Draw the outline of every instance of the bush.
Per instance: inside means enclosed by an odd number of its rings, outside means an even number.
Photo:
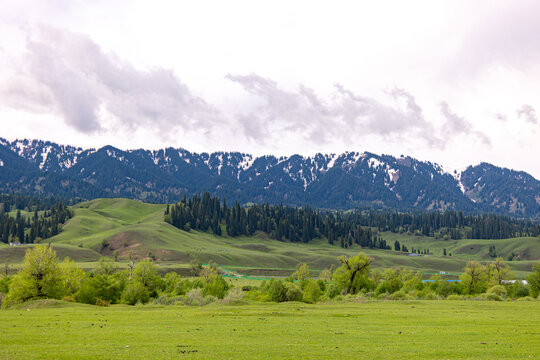
[[[340,295],[340,288],[335,284],[330,284],[327,288],[326,293],[326,297],[333,299],[337,296]]]
[[[439,298],[436,293],[432,292],[428,292],[423,295],[423,299],[428,300],[438,300]]]
[[[12,277],[10,276],[2,276],[0,279],[0,294],[4,294],[4,295],[8,294],[9,290],[9,284],[11,280]]]
[[[492,287],[487,291],[488,296],[490,294],[495,294],[501,297],[502,298],[506,298],[507,294],[507,291],[505,287],[501,285],[496,285]]]
[[[316,303],[319,299],[320,298],[322,293],[320,287],[318,283],[312,280],[307,280],[307,281],[304,287],[303,301],[309,303]]]
[[[187,305],[197,306],[201,306],[205,304],[203,295],[202,294],[202,289],[198,288],[189,291],[186,295],[185,301],[184,304]]]
[[[398,290],[390,295],[389,298],[391,300],[405,300],[407,299],[407,295],[403,292],[400,290]]]
[[[524,296],[526,297],[521,297],[516,300],[518,301],[534,301],[534,298],[530,296]]]
[[[178,298],[172,297],[174,298],[170,298],[165,295],[161,295],[158,297],[153,299],[152,302],[153,304],[160,305],[173,305],[176,303],[176,299]]]
[[[243,289],[236,287],[231,289],[230,289],[227,294],[223,299],[221,303],[228,305],[241,305],[247,303],[243,300],[246,296],[246,295],[243,290]]]
[[[271,279],[267,286],[268,290],[268,293],[272,301],[277,302],[284,302],[286,299],[286,289],[281,280]]]
[[[106,300],[113,304],[119,302],[127,280],[124,275],[120,273],[115,274],[111,275],[100,274],[92,276],[87,276],[82,282],[79,291],[75,297],[78,302],[89,304],[95,304],[98,299]]]
[[[445,299],[450,300],[461,300],[464,298],[460,295],[452,294],[450,295]]]
[[[246,299],[256,301],[264,302],[268,302],[272,301],[272,300],[269,294],[260,290],[254,289],[253,289],[246,294]]]
[[[525,285],[520,282],[515,282],[512,286],[513,298],[519,298],[526,297],[530,295],[530,291],[529,286]]]
[[[202,304],[207,305],[218,301],[218,298],[214,296],[210,295],[204,297],[204,303]]]
[[[218,275],[210,282],[205,285],[203,289],[203,295],[208,296],[213,296],[223,300],[229,288],[229,284],[223,279],[223,277]]]
[[[501,301],[503,300],[501,296],[493,292],[487,294],[486,299],[490,301]]]
[[[110,302],[106,300],[101,299],[97,299],[95,305],[105,307],[110,306]]]
[[[125,287],[121,297],[121,302],[125,304],[134,305],[139,302],[143,304],[147,303],[150,299],[150,294],[148,288],[139,282],[134,282]]]
[[[302,291],[296,284],[287,282],[284,285],[286,289],[286,301],[302,301],[304,295]]]

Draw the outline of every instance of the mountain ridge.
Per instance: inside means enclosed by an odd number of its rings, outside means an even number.
[[[295,155],[278,157],[271,155],[257,156],[239,152],[194,153],[182,148],[122,150],[109,145],[98,149],[61,145],[47,141],[26,139],[10,141],[0,138],[0,191],[9,192],[13,191],[89,199],[97,197],[126,197],[151,202],[176,202],[183,196],[206,191],[233,201],[282,203],[293,205],[308,205],[332,209],[346,209],[362,207],[385,207],[398,209],[445,210],[451,209],[472,212],[494,212],[526,217],[540,217],[540,182],[526,172],[512,170],[485,163],[468,167],[460,172],[449,173],[439,164],[404,156],[379,155],[368,152],[345,152],[341,154],[317,154],[310,156]]]

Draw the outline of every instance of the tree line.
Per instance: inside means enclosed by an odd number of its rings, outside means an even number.
[[[241,206],[237,201],[230,208],[224,199],[223,203],[218,197],[211,197],[209,193],[205,193],[201,196],[195,195],[188,199],[184,197],[180,202],[171,206],[167,205],[165,212],[165,221],[180,229],[187,231],[194,229],[202,231],[209,231],[218,236],[222,236],[224,227],[227,235],[234,237],[245,235],[252,235],[257,231],[263,232],[277,240],[284,240],[307,243],[317,238],[326,238],[329,244],[337,244],[345,248],[354,244],[370,248],[391,249],[390,245],[375,231],[350,221],[340,212],[326,212],[312,209],[308,206],[300,208],[280,205],[260,204],[254,204],[248,207]]]
[[[444,299],[455,300],[468,298],[497,301],[527,297],[531,300],[538,297],[540,292],[540,263],[534,264],[527,279],[528,283],[505,281],[512,278],[507,265],[501,258],[485,264],[469,260],[458,281],[449,282],[436,275],[424,282],[422,275],[403,268],[372,269],[373,259],[362,253],[352,257],[340,256],[338,269],[333,266],[321,271],[316,280],[306,263],[299,264],[295,272],[286,279],[271,278],[260,282],[256,285],[233,286],[231,282],[225,280],[217,265],[213,263],[203,266],[195,260],[192,264],[193,278],[181,278],[177,273],[171,272],[162,277],[158,274],[156,265],[148,259],[137,262],[130,260],[127,269],[122,269],[111,259],[101,258],[95,270],[85,272],[67,257],[62,263],[57,260],[55,251],[49,246],[38,245],[28,249],[20,271],[14,275],[0,275],[0,304],[5,307],[31,300],[48,298],[104,306],[117,303],[133,305],[151,302],[163,305],[179,304],[200,306],[215,302],[228,304],[243,303],[247,300],[266,302],[300,301],[310,303],[332,300],[337,301],[353,297],[392,300],[423,299]]]
[[[396,233],[406,233],[434,237],[442,237],[457,240],[462,238],[477,239],[502,239],[527,236],[540,236],[540,224],[527,220],[518,219],[502,215],[491,214],[467,215],[462,212],[455,211],[435,212],[413,212],[407,213],[388,211],[367,211],[353,212],[348,215],[349,219],[363,226],[375,227],[382,231],[388,231]]]
[[[0,241],[7,243],[11,242],[16,243],[33,243],[57,235],[61,230],[62,225],[73,216],[72,211],[66,206],[60,202],[39,213],[37,207],[31,216],[23,216],[21,210],[17,210],[15,217],[11,215],[0,208]]]
[[[230,208],[225,200],[221,201],[218,197],[211,197],[209,192],[189,198],[185,197],[179,202],[166,207],[165,214],[165,221],[180,229],[188,231],[194,229],[221,236],[225,231],[228,236],[252,235],[257,231],[263,232],[275,239],[307,243],[316,238],[326,238],[328,243],[348,247],[355,244],[368,248],[391,249],[391,244],[387,243],[378,233],[386,231],[449,239],[469,238],[474,239],[499,239],[523,236],[540,236],[540,224],[499,215],[467,215],[457,211],[435,212],[407,213],[380,211],[362,211],[338,212],[315,210],[308,206],[300,208],[280,205],[260,204],[252,204],[248,206],[241,206],[237,201]],[[408,251],[406,247],[393,244],[396,251]],[[415,249],[417,253],[426,253],[426,250]]]

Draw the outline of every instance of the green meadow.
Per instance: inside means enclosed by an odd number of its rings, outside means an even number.
[[[149,305],[136,307],[118,305],[105,307],[66,303],[53,300],[42,300],[0,311],[0,358],[5,359],[120,359],[161,359],[182,358],[205,359],[534,359],[540,354],[540,302],[432,301],[374,301],[309,305],[301,303],[254,303],[242,306],[210,305],[203,307]]]

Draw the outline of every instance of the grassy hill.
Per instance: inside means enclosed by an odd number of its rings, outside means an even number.
[[[374,266],[379,267],[403,266],[429,274],[442,271],[459,274],[468,259],[489,261],[489,246],[495,245],[497,252],[506,259],[513,251],[521,261],[508,262],[517,275],[522,276],[529,271],[534,260],[540,259],[540,238],[523,238],[496,240],[439,240],[427,237],[388,233],[381,234],[392,245],[396,239],[410,248],[429,249],[433,255],[414,257],[396,251],[363,249],[357,246],[346,249],[329,245],[322,239],[305,244],[276,241],[263,233],[258,233],[251,237],[220,237],[196,231],[184,232],[163,221],[164,205],[148,204],[128,199],[97,199],[74,206],[75,216],[67,222],[59,235],[46,240],[54,246],[60,257],[68,256],[79,262],[93,262],[103,255],[110,256],[116,252],[121,259],[131,256],[141,258],[153,255],[163,267],[186,267],[192,258],[205,262],[212,260],[221,265],[228,265],[246,273],[259,273],[280,275],[290,273],[299,262],[306,262],[314,269],[321,269],[337,263],[337,257],[344,254],[351,256],[361,251],[374,257]],[[0,248],[0,259],[12,263],[21,262],[26,247],[11,248],[4,246]],[[454,256],[442,256],[444,247]]]

